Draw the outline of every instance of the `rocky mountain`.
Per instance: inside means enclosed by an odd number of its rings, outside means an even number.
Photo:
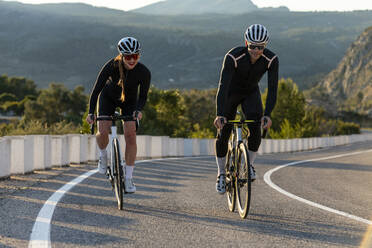
[[[309,95],[313,102],[327,106],[327,108],[335,110],[335,106],[338,110],[353,111],[372,116],[372,27],[369,27],[353,42],[347,50],[345,55],[337,67],[337,68],[330,72],[315,88],[310,91]]]
[[[162,15],[173,15],[186,14],[190,15],[210,13],[231,14],[237,14],[255,11],[259,8],[249,0],[188,0],[189,1],[181,0],[167,0],[148,5],[144,7],[133,10],[135,12],[147,14]]]

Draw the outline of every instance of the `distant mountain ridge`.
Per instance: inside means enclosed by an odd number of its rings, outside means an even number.
[[[231,14],[237,14],[254,11],[259,8],[249,0],[166,0],[151,4],[144,7],[133,10],[131,11],[145,14],[164,15],[176,15],[183,14],[194,15],[208,13]]]
[[[318,79],[334,69],[342,58],[347,48],[365,28],[372,25],[372,11],[340,12],[286,12],[268,9],[236,15],[221,14],[185,15],[149,15],[133,12],[94,7],[86,4],[48,4],[34,5],[0,1],[0,74],[11,76],[24,76],[35,81],[39,88],[46,88],[50,82],[60,82],[71,88],[82,84],[88,92],[90,90],[102,65],[109,59],[117,54],[116,42],[125,35],[137,37],[142,42],[143,54],[140,59],[152,71],[152,83],[159,88],[201,89],[217,87],[219,75],[223,58],[227,51],[236,46],[244,45],[243,33],[248,24],[263,23],[270,31],[269,49],[278,54],[280,61],[280,77],[291,77],[301,89],[310,87]],[[263,79],[262,90],[267,86]]]
[[[340,110],[350,110],[367,114],[372,116],[372,26],[364,31],[350,46],[347,50],[346,54],[338,65],[337,68],[332,71],[318,84],[316,88],[312,89],[312,95],[313,101],[325,102],[324,105],[334,109],[335,105]]]

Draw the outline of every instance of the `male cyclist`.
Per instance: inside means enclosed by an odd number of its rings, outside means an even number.
[[[223,125],[229,120],[233,120],[236,115],[238,105],[241,104],[242,110],[246,119],[261,121],[261,126],[265,129],[270,128],[272,123],[270,115],[275,105],[276,101],[278,82],[278,73],[279,63],[278,58],[273,52],[266,48],[269,38],[268,30],[262,24],[253,24],[247,28],[244,34],[245,40],[245,46],[236,47],[232,49],[225,55],[221,71],[218,90],[216,97],[216,102],[217,116],[214,121],[214,124],[219,131],[217,137],[215,145],[216,153],[216,160],[218,168],[216,187],[217,192],[221,194],[225,193],[226,189],[225,182],[225,167],[228,142],[232,129],[232,125]],[[252,180],[256,180],[256,175],[253,166],[254,161],[261,142],[261,131],[260,126],[249,126],[250,136],[248,140],[249,159],[252,166],[250,171]],[[265,113],[263,109],[260,92],[258,84],[261,78],[267,71],[268,75],[268,93],[266,102]]]
[[[145,105],[150,84],[151,74],[149,70],[146,66],[139,62],[141,47],[137,39],[130,37],[124,37],[118,43],[118,49],[119,55],[106,63],[101,70],[98,76],[90,97],[89,108],[89,114],[86,120],[90,124],[94,123],[95,118],[94,114],[99,96],[98,113],[99,116],[110,116],[114,114],[116,107],[120,107],[122,115],[130,115],[137,116],[138,120],[142,118],[141,111]],[[134,193],[136,188],[133,182],[132,177],[137,150],[136,137],[136,128],[135,121],[126,121],[124,124],[124,135],[126,144],[125,157],[125,165],[123,169],[125,169],[125,192],[130,193]],[[111,121],[103,120],[98,122],[98,130],[96,137],[100,155],[98,165],[99,173],[105,174],[107,166],[107,153],[106,148],[108,144]],[[138,92],[139,87],[139,96],[137,100]]]

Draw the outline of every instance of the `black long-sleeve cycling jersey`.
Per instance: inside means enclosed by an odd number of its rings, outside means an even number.
[[[236,47],[229,51],[225,56],[221,72],[218,90],[216,98],[217,104],[217,116],[224,116],[224,104],[226,104],[228,96],[236,93],[241,94],[248,94],[259,89],[258,83],[266,71],[268,72],[268,93],[266,101],[266,105],[264,115],[269,117],[276,103],[278,83],[278,79],[279,61],[277,56],[273,52],[266,48],[265,48],[261,57],[252,65],[250,57],[247,47]]]
[[[124,70],[125,79],[124,84],[125,100],[123,104],[134,104],[135,110],[141,111],[146,103],[148,90],[149,90],[151,78],[151,74],[149,70],[146,66],[139,62],[132,70]],[[120,76],[119,68],[115,64],[114,59],[112,59],[106,63],[101,70],[98,76],[94,86],[90,97],[89,108],[89,113],[92,114],[94,113],[96,106],[98,97],[104,87],[108,88],[104,90],[109,94],[107,95],[116,102],[120,103],[121,87],[117,84],[119,80]],[[139,97],[138,94],[138,88],[140,88]]]

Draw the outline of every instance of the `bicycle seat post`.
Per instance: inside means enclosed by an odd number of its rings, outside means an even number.
[[[242,141],[242,129],[240,125],[241,124],[234,124],[236,125],[235,129],[236,127],[236,144],[239,144],[240,141]]]
[[[111,129],[111,134],[113,138],[116,137],[117,137],[117,127],[115,121],[115,120],[113,117]]]

